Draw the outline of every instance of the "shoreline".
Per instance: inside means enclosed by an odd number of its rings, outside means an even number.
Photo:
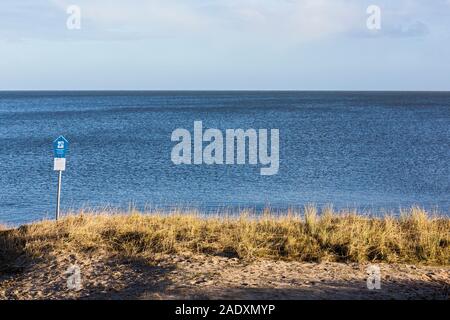
[[[204,207],[198,206],[169,205],[149,206],[145,205],[142,207],[130,206],[126,207],[116,206],[87,206],[65,210],[61,212],[61,218],[75,216],[80,214],[90,216],[100,215],[104,214],[113,216],[137,214],[148,216],[156,215],[158,216],[181,215],[194,215],[203,218],[225,217],[230,218],[238,218],[243,215],[247,217],[257,219],[269,215],[274,218],[289,216],[294,216],[303,218],[310,208],[313,208],[318,216],[331,212],[335,215],[354,215],[371,219],[378,219],[386,217],[397,219],[403,216],[408,216],[412,209],[426,213],[427,217],[432,217],[450,219],[450,211],[444,209],[437,206],[423,206],[413,205],[409,207],[401,207],[394,209],[387,209],[384,207],[375,207],[371,208],[367,207],[350,206],[346,207],[329,204],[317,205],[314,203],[309,203],[304,205],[290,206],[229,206],[225,205],[221,206]],[[0,221],[0,229],[12,229],[49,221],[54,221],[55,217],[55,212],[47,212],[45,215],[37,216],[33,219],[29,220]]]

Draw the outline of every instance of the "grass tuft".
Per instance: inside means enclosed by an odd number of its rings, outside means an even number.
[[[251,259],[261,258],[306,261],[375,262],[450,265],[450,218],[427,214],[425,210],[416,207],[403,211],[400,216],[368,217],[348,211],[335,212],[330,206],[319,212],[315,206],[306,206],[302,216],[289,212],[284,215],[275,215],[268,211],[258,217],[245,212],[238,216],[205,216],[195,212],[183,212],[142,214],[135,210],[130,214],[87,213],[83,212],[65,217],[59,221],[44,221],[14,229],[0,229],[0,269],[15,256],[26,255],[35,258],[44,258],[57,253],[94,253],[99,250],[129,257],[143,257],[158,253],[196,253]]]

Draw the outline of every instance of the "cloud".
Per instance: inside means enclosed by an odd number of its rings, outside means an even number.
[[[429,29],[427,25],[419,21],[417,21],[407,25],[399,26],[395,26],[387,29],[386,34],[395,37],[417,37],[424,36],[428,34],[429,34]]]
[[[424,23],[420,21],[415,21],[410,23],[394,24],[384,24],[380,30],[366,30],[352,33],[357,37],[361,37],[398,38],[403,38],[422,37],[426,36],[430,34],[430,30],[428,26]]]
[[[68,34],[65,27],[66,9],[69,5],[76,4],[82,9],[82,30],[78,34],[87,39],[113,38],[115,34],[120,38],[128,36],[132,39],[142,37],[218,37],[223,36],[238,37],[260,37],[273,36],[301,40],[307,40],[345,32],[355,26],[358,14],[364,14],[363,9],[357,10],[356,1],[332,0],[269,0],[265,1],[245,0],[151,0],[144,1],[134,0],[123,1],[113,0],[54,0],[50,1],[38,0],[32,1],[26,0],[20,4],[16,1],[7,0],[2,6],[7,10],[0,14],[0,27],[3,37],[65,39],[75,34]]]
[[[129,40],[166,37],[209,39],[243,42],[248,41],[306,42],[326,38],[353,35],[400,37],[424,36],[430,33],[430,24],[440,24],[448,27],[449,22],[442,18],[432,21],[433,17],[448,8],[449,0],[440,0],[433,5],[423,0],[400,0],[395,2],[384,0],[377,1],[382,9],[383,30],[374,34],[366,29],[366,7],[374,1],[358,0],[175,0],[46,0],[25,0],[21,1],[3,0],[3,9],[0,15],[0,37],[11,39],[24,39],[35,38],[51,40],[77,39],[82,40]],[[82,13],[82,30],[69,33],[64,22],[67,18],[66,8],[73,4],[80,6]]]

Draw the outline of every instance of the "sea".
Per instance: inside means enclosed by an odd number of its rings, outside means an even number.
[[[16,225],[54,218],[55,212],[58,172],[53,170],[53,141],[62,134],[70,143],[65,170],[62,174],[61,209],[64,214],[81,210],[144,211],[197,210],[205,214],[251,210],[257,214],[268,209],[276,213],[299,210],[308,204],[322,208],[331,206],[336,210],[352,209],[364,214],[398,214],[404,209],[416,206],[447,215],[450,211],[450,92],[384,92],[268,91],[0,91],[0,224]],[[195,121],[202,121],[203,129],[215,128],[225,133],[227,129],[279,129],[279,171],[272,175],[260,175],[261,164],[174,164],[170,155],[176,143],[170,138],[175,129],[182,128],[193,134]]]

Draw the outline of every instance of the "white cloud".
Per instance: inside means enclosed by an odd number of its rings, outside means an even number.
[[[135,0],[123,1],[100,0],[96,1],[80,0],[75,2],[82,8],[83,18],[97,28],[107,31],[117,30],[163,36],[178,36],[182,35],[205,36],[235,35],[240,36],[264,37],[268,35],[274,35],[278,37],[305,40],[346,32],[360,24],[365,15],[364,6],[357,5],[358,1],[330,0],[269,0],[265,1],[245,0],[187,1],[154,0],[142,1]],[[73,0],[53,0],[62,10],[74,2]]]
[[[375,1],[363,0],[126,0],[40,0],[20,2],[9,0],[2,0],[5,14],[0,13],[0,33],[10,37],[18,36],[27,38],[38,37],[52,39],[70,38],[103,40],[116,39],[120,40],[152,37],[205,38],[239,42],[273,40],[281,43],[302,42],[343,35],[367,34],[366,23],[367,16],[366,9],[368,5],[375,3],[381,7],[384,32],[384,36],[421,35],[428,34],[430,24],[440,24],[442,29],[448,28],[448,5],[450,0],[439,0],[431,5],[428,0],[400,0],[396,1],[380,0]],[[67,34],[65,28],[66,8],[73,4],[80,6],[82,10],[82,31],[77,34]]]

